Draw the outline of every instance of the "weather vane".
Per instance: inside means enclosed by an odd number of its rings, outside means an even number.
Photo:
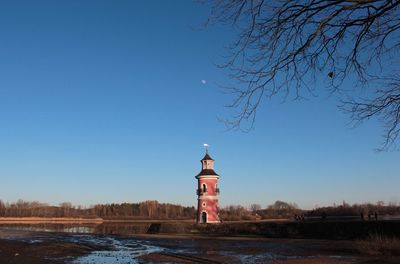
[[[209,144],[206,143],[202,145],[205,147],[205,148],[207,155],[208,153]]]

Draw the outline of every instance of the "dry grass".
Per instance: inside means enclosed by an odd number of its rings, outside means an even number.
[[[400,240],[399,238],[383,236],[379,234],[371,234],[367,239],[358,241],[356,245],[361,254],[379,256],[400,256]]]

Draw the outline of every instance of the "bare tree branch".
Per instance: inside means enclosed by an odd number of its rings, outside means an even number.
[[[280,95],[286,98],[300,99],[313,94],[317,89],[314,84],[319,80],[324,81],[332,93],[337,92],[345,80],[355,77],[359,87],[373,89],[372,93],[376,97],[365,101],[349,100],[347,106],[341,108],[349,110],[351,118],[356,121],[377,117],[384,122],[385,129],[383,149],[389,148],[398,138],[398,112],[391,108],[399,107],[399,102],[393,94],[398,86],[399,66],[398,54],[400,46],[400,0],[274,0],[270,1],[258,0],[216,0],[210,2],[213,8],[209,22],[232,25],[238,31],[238,37],[228,49],[229,55],[220,67],[226,69],[230,77],[237,81],[237,85],[226,90],[235,97],[229,107],[239,109],[239,113],[226,122],[232,128],[253,127],[257,112],[264,99]],[[382,107],[369,112],[373,115],[364,115],[366,110],[362,106],[366,103]],[[380,104],[384,97],[393,99],[390,104]]]
[[[369,99],[351,99],[348,101],[343,101],[341,107],[346,112],[350,113],[352,120],[358,124],[377,116],[380,118],[384,125],[384,140],[381,147],[376,150],[380,151],[385,150],[391,147],[395,148],[396,144],[396,139],[398,139],[400,132],[400,128],[399,124],[400,120],[400,78],[396,78],[394,79],[386,80],[384,89],[377,91],[373,98]]]

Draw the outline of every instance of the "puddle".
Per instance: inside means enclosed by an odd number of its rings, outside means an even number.
[[[70,263],[75,264],[111,264],[115,263],[128,264],[134,264],[139,263],[137,260],[133,259],[129,252],[127,251],[96,251],[86,256],[80,257]]]
[[[80,257],[69,263],[72,264],[111,264],[115,263],[122,264],[133,264],[140,263],[135,259],[139,256],[147,254],[156,252],[160,252],[164,250],[163,248],[152,245],[147,241],[129,240],[119,240],[115,238],[102,238],[88,237],[89,241],[98,245],[105,245],[113,247],[111,250],[103,251],[95,251],[86,256]],[[82,238],[78,241],[82,242]]]

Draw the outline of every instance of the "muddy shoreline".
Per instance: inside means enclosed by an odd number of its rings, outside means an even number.
[[[93,245],[94,244],[77,243],[62,241],[55,241],[52,239],[40,241],[40,243],[32,242],[29,238],[34,237],[34,234],[29,232],[5,232],[0,230],[0,263],[17,264],[23,263],[26,264],[60,264],[67,263],[77,257],[86,255],[96,250],[106,250],[109,248]],[[45,235],[46,236],[52,237],[49,233]]]
[[[262,236],[272,238],[303,239],[351,240],[367,238],[371,234],[379,233],[385,236],[393,236],[400,239],[400,221],[396,220],[366,221],[357,220],[347,221],[338,221],[334,220],[324,221],[264,221],[242,222],[228,222],[215,225],[211,225],[197,224],[192,221],[135,221],[88,219],[26,219],[23,221],[16,219],[0,219],[0,228],[11,226],[26,230],[30,228],[33,230],[37,227],[44,229],[48,227],[56,231],[61,232],[70,228],[74,228],[81,232],[85,228],[87,232],[101,234],[150,234],[193,235],[218,236]]]
[[[48,264],[75,263],[95,264],[100,263],[184,263],[202,263],[189,258],[203,258],[216,263],[255,263],[306,264],[365,264],[378,263],[389,264],[400,263],[400,259],[375,256],[364,255],[357,251],[354,241],[339,241],[299,239],[279,239],[254,236],[211,236],[198,234],[190,235],[159,234],[123,235],[76,234],[55,232],[36,232],[0,229],[0,263]],[[116,253],[115,261],[104,262],[96,261],[100,257],[109,257]],[[139,252],[138,248],[146,244],[146,249]],[[73,262],[79,258],[83,258],[83,262]],[[116,243],[119,247],[115,248]]]

